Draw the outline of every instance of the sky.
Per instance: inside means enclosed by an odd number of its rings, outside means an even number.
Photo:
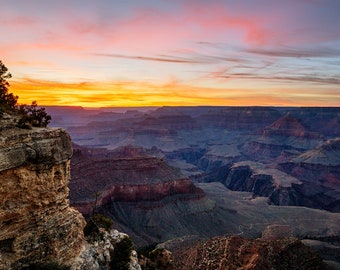
[[[19,103],[30,103],[35,99],[41,105],[63,105],[93,107],[132,106],[185,106],[208,105],[231,106],[340,106],[340,0],[135,0],[0,0],[1,5],[0,28],[0,59],[11,72],[10,91],[19,96]]]

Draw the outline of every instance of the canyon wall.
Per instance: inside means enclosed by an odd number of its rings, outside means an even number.
[[[98,208],[106,207],[116,202],[127,202],[136,203],[141,201],[158,202],[170,197],[176,198],[176,200],[196,200],[204,197],[204,192],[200,189],[196,187],[190,179],[183,177],[178,169],[170,166],[163,160],[155,157],[148,156],[144,153],[138,153],[139,149],[128,146],[114,151],[106,151],[102,149],[90,149],[74,145],[74,155],[71,162],[72,174],[72,179],[70,183],[71,195],[71,204],[84,214],[88,215],[92,213],[95,199],[97,209]],[[97,198],[94,197],[97,192]]]
[[[76,210],[69,206],[69,192],[68,185],[70,178],[70,159],[72,155],[71,137],[62,129],[51,129],[35,128],[31,130],[23,130],[6,124],[2,125],[4,121],[0,121],[0,249],[0,269],[20,269],[36,263],[55,262],[68,265],[79,255],[84,244],[83,230],[85,223],[83,216]]]

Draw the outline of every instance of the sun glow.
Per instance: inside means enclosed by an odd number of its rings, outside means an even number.
[[[296,1],[290,0],[276,2],[261,0],[261,6],[251,0],[239,1],[131,1],[113,1],[103,0],[99,6],[92,1],[83,0],[80,8],[78,1],[59,0],[52,3],[43,2],[39,4],[24,1],[19,5],[14,0],[2,5],[1,28],[0,33],[5,39],[0,43],[1,59],[12,74],[11,91],[18,96],[21,103],[30,103],[32,99],[46,105],[73,105],[89,107],[118,106],[207,105],[340,106],[340,56],[339,17],[337,11],[340,5],[337,1]]]

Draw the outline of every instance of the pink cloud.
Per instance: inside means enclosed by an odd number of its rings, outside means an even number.
[[[3,28],[4,27],[25,27],[25,28],[33,26],[36,22],[37,22],[35,18],[28,16],[13,16],[15,17],[10,16],[2,15],[2,18],[0,18],[0,22]]]

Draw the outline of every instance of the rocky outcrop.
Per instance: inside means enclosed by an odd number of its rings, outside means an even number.
[[[115,251],[116,246],[126,235],[115,230],[107,231],[100,229],[100,239],[96,242],[84,237],[85,220],[80,213],[69,205],[70,160],[73,152],[70,137],[66,131],[62,129],[35,128],[30,130],[15,128],[15,119],[9,116],[0,120],[1,135],[0,140],[0,269],[30,269],[34,267],[41,269],[55,263],[69,267],[73,270],[82,269],[109,269],[110,259],[110,254]],[[140,270],[136,253],[134,250],[131,255],[130,269]]]
[[[128,235],[120,232],[114,229],[108,231],[102,228],[100,228],[97,236],[93,239],[90,237],[87,238],[87,241],[83,247],[81,252],[79,256],[73,261],[71,269],[77,270],[80,269],[85,270],[89,270],[102,269],[100,270],[111,269],[110,264],[113,259],[114,252],[120,248],[118,244],[127,239],[131,240]],[[138,260],[137,254],[134,249],[130,254],[129,270],[141,270]],[[117,252],[123,252],[127,250],[120,250]]]
[[[294,238],[284,238],[276,240],[250,239],[246,239],[234,236],[235,237],[216,237],[202,243],[197,244],[183,250],[177,250],[173,252],[175,269],[187,270],[192,269],[212,270],[233,269],[302,269],[308,270],[313,269],[330,269],[312,249],[306,246],[300,241]]]
[[[293,185],[298,185],[302,183],[299,180],[283,172],[260,163],[247,161],[235,163],[230,169],[224,182],[225,186],[232,190],[252,192],[254,195],[272,198],[273,194],[280,194],[280,200],[271,202],[280,205],[294,205],[294,202],[291,202],[289,198],[289,193]],[[284,194],[288,196],[281,196]]]
[[[83,230],[86,221],[79,212],[69,206],[68,196],[69,192],[68,185],[70,178],[70,160],[72,153],[70,136],[63,129],[40,129],[24,130],[11,127],[1,131],[0,148],[0,263],[0,269],[17,269],[35,263],[54,261],[63,264],[70,264],[75,257],[79,255],[84,243]]]

